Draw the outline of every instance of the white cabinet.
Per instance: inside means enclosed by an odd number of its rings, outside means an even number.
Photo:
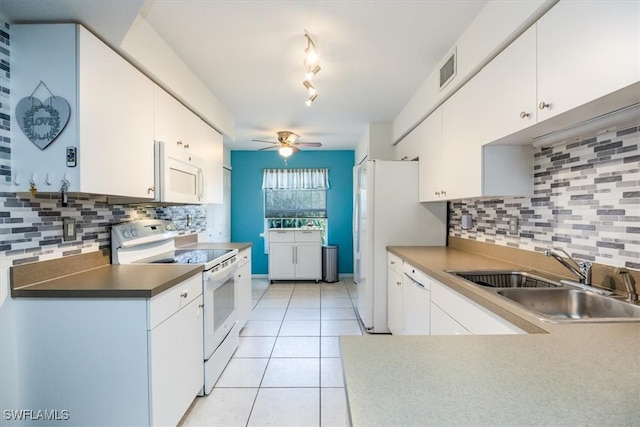
[[[250,247],[241,251],[238,255],[238,269],[235,276],[236,290],[236,305],[238,309],[238,323],[241,329],[245,325],[250,316],[252,305],[251,252],[251,248]]]
[[[483,101],[480,107],[482,143],[489,143],[521,130],[536,123],[537,117],[536,88],[536,26],[534,25],[525,32],[487,65],[474,79],[478,79],[483,92],[481,96]]]
[[[204,202],[209,203],[223,203],[223,144],[222,135],[220,134],[160,87],[155,84],[153,105],[154,117],[154,139],[186,152],[204,160],[205,164],[206,195]]]
[[[550,105],[538,110],[538,121],[544,120],[630,85],[640,80],[640,1],[592,1],[588,2],[568,1],[561,1],[537,21],[537,102]]]
[[[224,168],[223,171],[223,199],[222,203],[216,203],[211,205],[212,213],[212,230],[211,241],[216,242],[229,242],[231,239],[230,231],[231,225],[231,170]]]
[[[430,331],[430,280],[426,275],[416,268],[390,252],[387,252],[388,276],[387,288],[388,294],[388,310],[387,317],[388,327],[393,335],[429,335]]]
[[[404,137],[399,143],[394,146],[394,160],[411,161],[417,159],[420,155],[420,146],[424,139],[424,137],[419,130],[420,126]]]
[[[448,287],[432,279],[431,284],[431,291],[432,313],[431,322],[432,334],[434,330],[441,335],[445,331],[458,331],[454,334],[465,333],[444,317],[440,311],[433,310],[433,306],[437,307],[451,319],[456,322],[470,333],[475,335],[516,334],[522,334],[526,332],[507,321]]]
[[[74,425],[122,425],[153,426],[176,425],[200,391],[204,383],[203,360],[202,274],[197,272],[194,276],[151,298],[25,298],[16,300],[16,318],[20,320],[18,329],[24,338],[20,340],[18,352],[29,356],[20,363],[21,386],[25,392],[21,395],[20,407],[33,408],[59,408],[68,410]]]
[[[154,176],[153,145],[153,83],[124,59],[79,24],[29,24],[12,26],[12,125],[12,191],[19,192],[29,191],[31,187],[40,192],[60,192],[62,179],[69,181],[68,191],[153,199]],[[58,125],[61,129],[60,134],[43,149],[37,147],[22,130],[23,125],[38,142],[49,142],[47,134]],[[53,110],[48,110],[54,96],[66,99],[69,105],[68,123],[63,127],[67,115],[64,108],[54,104]],[[20,114],[14,113],[23,110],[25,100],[30,100],[31,108]],[[24,122],[32,114],[37,117],[35,122]]]
[[[446,101],[441,108],[435,110],[417,129],[424,137],[420,158],[420,201],[426,202],[490,196],[523,196],[532,194],[533,186],[533,148],[529,146],[503,146],[483,145],[482,136],[483,87],[480,80],[473,79]]]
[[[313,280],[318,281],[322,278],[321,257],[322,238],[320,230],[269,230],[269,280]]]
[[[199,391],[203,383],[203,356],[202,280],[199,274],[195,277],[150,299],[150,310],[152,321],[156,318],[159,322],[148,332],[149,346],[152,425],[177,425]],[[197,296],[187,303],[193,296]]]
[[[388,252],[387,255],[387,272],[388,276],[387,285],[387,294],[388,305],[387,324],[389,329],[393,335],[403,335],[403,301],[402,292],[403,288],[402,273],[402,260],[398,257]]]
[[[431,318],[431,335],[471,335],[471,333],[440,308],[439,306],[432,302],[430,314]]]
[[[446,196],[442,195],[443,187],[442,126],[442,109],[440,106],[422,122],[416,129],[420,129],[420,133],[424,135],[424,140],[420,143],[419,166],[419,200],[422,202],[444,200]]]

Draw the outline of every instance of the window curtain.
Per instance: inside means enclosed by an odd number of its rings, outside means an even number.
[[[308,189],[325,190],[329,188],[328,173],[328,169],[263,169],[263,178],[262,189]]]

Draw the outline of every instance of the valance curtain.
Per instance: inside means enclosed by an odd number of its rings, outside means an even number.
[[[263,178],[262,189],[304,189],[325,190],[329,188],[328,175],[328,169],[263,169]]]

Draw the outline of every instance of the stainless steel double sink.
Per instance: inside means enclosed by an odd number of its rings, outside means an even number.
[[[624,301],[624,295],[620,295],[595,288],[591,289],[577,283],[573,284],[569,281],[559,281],[529,272],[521,271],[485,271],[445,271],[448,273],[466,280],[474,284],[514,303],[537,316],[541,320],[555,323],[576,322],[640,322],[640,305],[635,304]]]

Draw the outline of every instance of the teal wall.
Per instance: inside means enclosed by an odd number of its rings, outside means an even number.
[[[235,242],[252,242],[252,274],[268,274],[268,259],[264,252],[264,241],[259,233],[263,233],[264,217],[262,182],[262,173],[264,168],[328,168],[330,188],[327,192],[328,229],[328,245],[338,245],[339,256],[338,265],[340,274],[353,274],[352,218],[353,208],[353,180],[354,150],[338,151],[301,151],[291,156],[285,165],[283,158],[275,151],[231,151],[231,239]]]

